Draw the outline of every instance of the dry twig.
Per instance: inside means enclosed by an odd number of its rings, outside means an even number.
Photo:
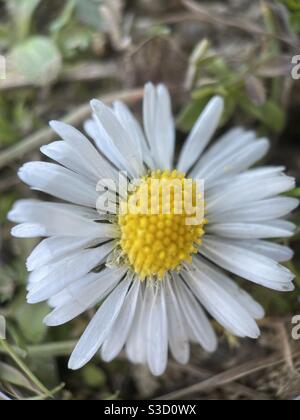
[[[246,377],[250,375],[266,369],[272,367],[279,365],[285,362],[286,360],[280,352],[270,357],[265,358],[258,361],[254,360],[239,366],[216,375],[208,379],[201,382],[184,388],[162,396],[158,397],[157,400],[174,400],[183,398],[192,395],[190,394],[198,393],[206,391],[222,386],[227,385],[235,381]],[[300,355],[300,350],[292,355],[293,358]]]

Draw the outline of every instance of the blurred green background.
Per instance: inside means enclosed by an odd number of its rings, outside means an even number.
[[[0,341],[0,390],[15,399],[137,399],[158,397],[175,390],[174,398],[219,399],[291,399],[300,394],[299,343],[291,340],[292,316],[299,314],[300,260],[300,234],[286,242],[295,249],[295,260],[288,265],[296,274],[297,291],[290,294],[280,294],[255,286],[244,284],[267,309],[267,318],[262,322],[263,336],[257,343],[236,340],[219,329],[220,349],[215,355],[209,357],[196,347],[189,365],[181,367],[171,361],[167,373],[161,378],[153,378],[144,367],[130,365],[122,355],[110,365],[96,359],[79,372],[68,372],[67,359],[77,339],[85,328],[91,313],[85,315],[66,326],[50,330],[41,323],[48,310],[47,305],[28,306],[25,301],[26,269],[24,260],[37,241],[13,239],[10,235],[11,224],[5,218],[15,199],[39,196],[19,182],[16,174],[23,161],[42,159],[38,148],[56,138],[46,126],[50,119],[62,119],[82,128],[82,121],[88,117],[88,101],[95,97],[126,100],[140,116],[141,88],[146,81],[165,82],[171,90],[177,122],[179,145],[212,95],[221,94],[226,100],[226,111],[219,132],[235,124],[242,124],[268,136],[272,142],[272,150],[265,163],[286,165],[288,173],[300,181],[300,81],[292,78],[292,57],[300,53],[300,2],[296,0],[229,0],[225,1],[163,0],[0,0],[0,54],[6,58],[6,76],[0,83],[0,312],[7,320],[7,341]],[[227,381],[216,380],[208,386],[201,385],[198,391],[189,390],[189,385],[201,383],[221,372],[226,374]],[[300,188],[296,188],[290,195],[300,197]],[[294,214],[295,223],[300,224],[300,212]],[[235,379],[238,371],[241,379]]]

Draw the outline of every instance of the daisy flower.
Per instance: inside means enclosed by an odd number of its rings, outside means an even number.
[[[115,102],[112,109],[97,100],[91,101],[92,117],[85,125],[88,138],[72,127],[60,122],[51,122],[51,126],[61,139],[41,148],[42,153],[58,163],[34,162],[25,164],[19,171],[20,178],[33,189],[57,197],[58,201],[23,200],[16,203],[9,215],[10,220],[18,224],[11,232],[16,237],[45,237],[28,258],[27,265],[29,271],[28,300],[30,304],[47,301],[53,310],[44,320],[48,326],[62,325],[95,306],[97,311],[77,344],[69,363],[71,369],[81,368],[99,351],[104,361],[112,361],[124,347],[129,360],[134,363],[147,364],[154,375],[161,375],[166,369],[169,349],[176,362],[188,363],[191,343],[199,343],[206,352],[216,351],[217,338],[208,316],[212,317],[230,333],[240,337],[258,338],[260,334],[256,321],[264,317],[264,309],[232,280],[233,275],[277,291],[292,291],[294,274],[280,264],[292,258],[292,250],[271,240],[292,236],[296,226],[285,218],[298,206],[298,200],[281,195],[295,187],[294,179],[285,175],[283,167],[251,167],[265,156],[271,146],[266,138],[258,138],[254,132],[239,128],[233,128],[209,147],[209,143],[218,127],[224,108],[223,98],[216,96],[210,101],[193,128],[176,161],[175,156],[175,127],[168,90],[164,85],[155,86],[149,83],[145,88],[143,111],[143,128],[124,103]],[[170,195],[170,212],[161,211],[162,188],[158,188],[158,213],[135,212],[129,203],[135,201],[139,203],[140,192],[156,180],[168,187],[175,181],[180,185],[190,180],[192,204],[200,197],[197,180],[203,180],[205,212],[195,223],[188,223],[191,211],[177,212],[182,195],[173,191]],[[108,179],[119,183],[120,171],[130,180],[140,180],[128,191],[120,190],[116,195],[111,187],[105,191],[115,197],[115,211],[101,212],[101,185]],[[149,188],[147,195],[152,200],[154,192]]]

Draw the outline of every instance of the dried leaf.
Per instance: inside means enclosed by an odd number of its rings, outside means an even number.
[[[289,76],[292,70],[291,57],[289,56],[282,55],[277,57],[273,57],[265,62],[257,68],[256,75],[261,77],[272,78],[283,76]]]

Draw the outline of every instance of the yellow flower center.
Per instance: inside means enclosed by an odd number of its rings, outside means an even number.
[[[148,277],[155,277],[161,280],[168,271],[180,269],[183,263],[192,261],[192,255],[198,252],[196,245],[202,244],[201,238],[204,234],[204,226],[207,222],[204,217],[204,201],[197,182],[186,178],[184,174],[174,171],[155,171],[148,176],[144,177],[128,196],[127,201],[121,202],[118,220],[121,233],[120,245],[123,255],[134,271],[143,280]]]

